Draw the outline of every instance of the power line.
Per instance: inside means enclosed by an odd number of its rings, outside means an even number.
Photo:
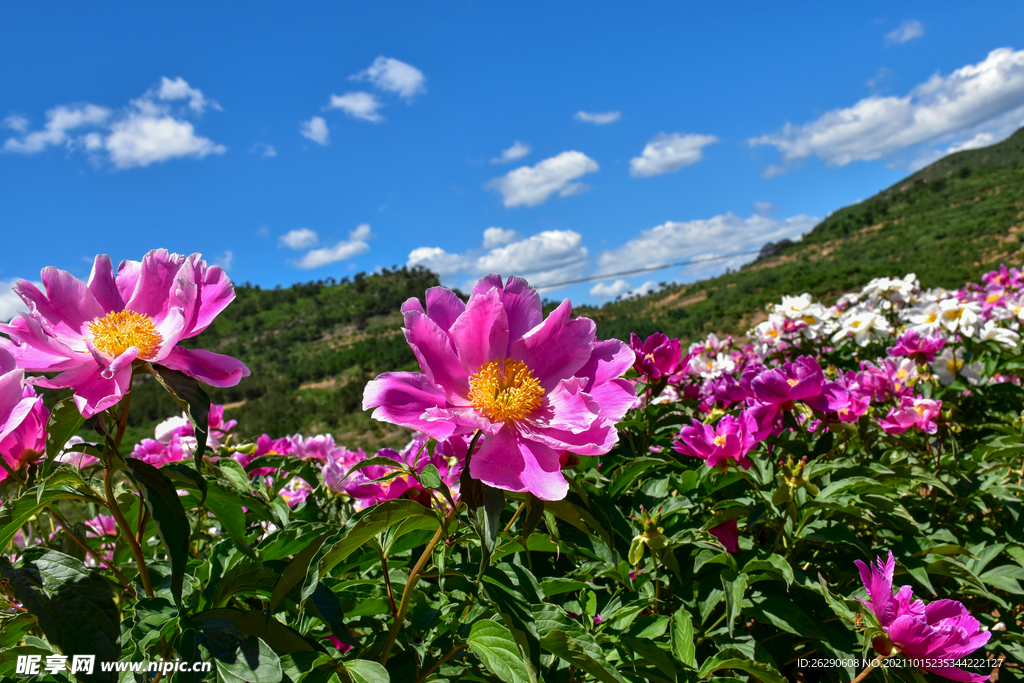
[[[533,285],[536,290],[560,287],[594,281],[609,279],[615,277],[639,274],[698,263],[725,260],[740,256],[760,253],[760,250],[750,250],[718,256],[701,257],[679,262],[633,270],[593,276],[562,282]]]

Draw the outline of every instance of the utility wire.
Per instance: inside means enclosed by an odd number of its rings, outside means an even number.
[[[562,282],[533,285],[536,290],[555,288],[575,284],[608,279],[615,277],[639,274],[699,263],[725,260],[740,256],[760,253],[761,249],[738,252],[719,256],[700,257],[685,261],[676,262],[658,266],[653,266],[645,268],[593,276]]]

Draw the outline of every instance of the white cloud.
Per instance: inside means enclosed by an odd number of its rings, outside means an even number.
[[[628,282],[622,279],[618,279],[609,284],[604,282],[596,284],[590,289],[590,295],[596,297],[613,298],[630,290],[631,286]]]
[[[630,175],[634,177],[648,177],[673,172],[701,160],[703,147],[718,141],[717,137],[710,135],[686,134],[674,133],[670,135],[662,133],[651,140],[645,147],[641,155],[630,160]]]
[[[165,161],[172,158],[189,156],[202,158],[210,154],[223,154],[227,149],[222,145],[216,144],[207,138],[196,135],[192,123],[162,113],[139,111],[111,124],[111,134],[102,142],[114,165],[119,168],[145,167],[153,163]]]
[[[301,135],[321,145],[325,145],[329,144],[329,130],[324,118],[317,116],[313,116],[310,120],[301,122],[299,131]]]
[[[152,91],[159,100],[166,101],[172,101],[182,99],[188,99],[190,108],[198,114],[202,114],[208,105],[220,111],[220,105],[213,101],[206,98],[200,90],[191,87],[181,76],[172,81],[166,77],[162,77],[160,87]]]
[[[379,122],[385,119],[376,111],[384,105],[373,94],[361,91],[347,93],[343,95],[332,95],[328,107],[341,110],[356,119],[374,122]]]
[[[542,161],[534,166],[524,166],[513,170],[503,176],[493,179],[485,185],[486,189],[494,189],[501,193],[506,207],[510,208],[523,205],[535,206],[547,201],[555,192],[564,192],[563,197],[583,189],[577,184],[567,190],[573,180],[587,173],[599,171],[599,165],[584,154],[576,151],[568,151]]]
[[[644,296],[659,289],[659,284],[652,280],[653,281],[647,281],[638,287],[630,291],[626,296],[626,298],[632,298]]]
[[[367,241],[373,237],[369,224],[361,224],[354,230],[350,232],[349,240],[339,242],[333,246],[313,250],[304,255],[295,265],[300,268],[307,269],[315,268],[351,258],[367,251],[370,247]]]
[[[484,232],[483,248],[490,249],[508,244],[523,239],[515,230],[505,229],[498,227],[489,227]]]
[[[368,81],[381,90],[395,93],[404,98],[409,99],[426,92],[424,75],[419,69],[397,59],[378,56],[368,69],[350,77],[351,80]]]
[[[214,265],[217,265],[227,272],[232,268],[234,259],[233,250],[226,250],[225,254],[216,259]]]
[[[997,126],[1004,116],[1017,117],[1024,114],[1024,52],[1001,48],[992,51],[981,63],[965,66],[946,76],[936,74],[903,97],[868,97],[847,108],[830,111],[814,121],[798,126],[787,124],[780,132],[750,139],[750,145],[772,145],[783,154],[784,166],[769,168],[774,175],[784,170],[787,164],[815,155],[831,165],[841,166],[857,160],[875,160],[906,148],[963,135],[970,130],[972,135],[985,131],[986,125]]]
[[[256,143],[251,149],[250,151],[259,155],[265,158],[271,158],[277,156],[277,151],[272,145],[265,143]]]
[[[319,238],[316,232],[308,228],[304,228],[293,229],[284,235],[280,236],[278,241],[279,247],[285,246],[295,250],[301,250],[310,248],[319,244]]]
[[[755,201],[754,206],[755,210],[758,215],[770,216],[775,211],[775,207],[772,203],[768,202],[760,201]]]
[[[179,77],[173,81],[164,77],[159,85],[152,88],[119,112],[89,103],[57,106],[46,112],[46,123],[42,130],[28,132],[26,120],[19,116],[12,122],[9,117],[6,124],[24,134],[19,138],[10,138],[4,142],[4,151],[28,154],[38,153],[51,146],[63,145],[70,149],[82,149],[98,160],[105,152],[109,161],[117,168],[141,167],[179,157],[202,158],[210,154],[224,154],[225,147],[197,134],[192,123],[183,117],[189,114],[199,115],[208,107],[221,108]],[[189,101],[186,107],[175,110],[167,103],[185,99]],[[74,138],[69,132],[83,128],[92,129]]]
[[[5,118],[1,124],[5,127],[23,133],[27,131],[29,126],[29,122],[28,119],[22,116],[12,114]]]
[[[621,111],[612,111],[600,113],[598,112],[587,112],[580,110],[573,116],[577,120],[593,123],[599,125],[603,125],[618,121],[621,117]]]
[[[745,219],[728,213],[710,218],[680,222],[670,221],[643,231],[621,247],[603,252],[597,258],[597,273],[612,273],[665,265],[672,262],[760,249],[766,242],[787,238],[792,239],[808,232],[819,222],[818,218],[800,215],[779,221],[759,214]],[[736,267],[755,258],[754,253],[719,262],[712,262],[705,266],[692,265],[686,274],[712,271],[720,272],[727,267]]]
[[[885,45],[902,44],[924,35],[924,26],[919,20],[907,19],[899,27],[885,35]]]
[[[582,242],[582,235],[573,231],[545,231],[525,239],[513,231],[490,227],[484,234],[484,250],[469,250],[463,254],[450,253],[439,247],[420,247],[410,252],[407,263],[409,267],[421,265],[437,273],[444,283],[455,283],[459,274],[477,277],[493,272],[523,276],[537,283],[556,281],[579,277],[588,264],[589,252]],[[508,242],[499,245],[499,238]]]
[[[87,126],[99,126],[106,122],[112,113],[109,109],[90,104],[64,106],[60,105],[46,112],[47,122],[42,130],[26,133],[27,126],[24,118],[14,122],[22,126],[20,132],[25,133],[21,139],[10,138],[5,141],[4,151],[28,154],[38,153],[50,146],[73,144],[73,140],[68,136],[68,131]]]
[[[27,310],[27,307],[20,297],[12,289],[18,282],[20,278],[14,278],[6,281],[0,281],[0,322],[4,322],[9,321],[16,316],[19,310]],[[32,283],[42,291],[44,287],[40,281]]]
[[[493,164],[502,163],[507,163],[524,157],[530,153],[531,149],[529,145],[517,140],[511,147],[503,151],[500,157],[494,158],[489,161]]]

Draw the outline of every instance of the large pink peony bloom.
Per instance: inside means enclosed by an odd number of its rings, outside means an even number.
[[[954,660],[966,657],[989,641],[992,633],[980,631],[980,624],[960,602],[946,599],[932,601],[926,607],[921,600],[913,600],[912,587],[903,585],[893,596],[894,557],[890,551],[885,562],[880,557],[870,566],[859,560],[855,561],[870,600],[862,602],[874,613],[892,645],[896,646],[908,659],[925,661],[934,665],[921,668],[954,681],[983,683],[990,676],[973,674],[951,665],[944,665],[938,660]],[[882,654],[889,654],[888,643],[879,643],[882,647]]]
[[[438,287],[426,291],[426,312],[415,297],[404,303],[405,333],[424,373],[389,372],[368,383],[364,393],[363,409],[376,408],[373,417],[421,431],[439,440],[480,430],[483,435],[470,462],[470,475],[493,487],[519,492],[528,491],[545,500],[560,500],[569,490],[559,463],[563,454],[600,455],[609,452],[617,438],[615,424],[636,400],[632,384],[619,376],[634,364],[634,353],[619,340],[596,341],[594,321],[572,317],[571,305],[567,299],[544,320],[539,293],[524,280],[513,276],[504,283],[496,273],[479,280],[466,304],[449,290]]]
[[[30,462],[35,461],[45,450],[46,433],[45,428],[50,414],[43,405],[42,398],[37,397],[33,388],[24,384],[24,371],[18,368],[12,355],[0,347],[0,456],[11,470],[17,471]],[[6,469],[0,468],[0,482],[8,476]]]
[[[86,418],[118,403],[129,389],[133,362],[148,362],[182,372],[208,384],[220,387],[233,386],[250,373],[244,364],[233,358],[203,350],[183,349],[177,342],[201,334],[234,297],[233,287],[220,267],[208,267],[198,254],[181,256],[162,249],[149,252],[141,261],[122,261],[115,276],[108,255],[97,255],[88,283],[83,283],[69,273],[49,266],[40,273],[46,294],[22,279],[14,288],[29,310],[0,328],[11,340],[0,340],[13,354],[20,368],[33,372],[60,372],[54,379],[34,378],[32,382],[41,387],[74,389],[76,405]]]

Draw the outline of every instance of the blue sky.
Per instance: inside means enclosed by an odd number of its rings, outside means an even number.
[[[0,232],[0,319],[14,312],[8,285],[53,264],[86,279],[95,253],[135,260],[154,247],[203,256],[226,267],[233,280],[269,287],[418,262],[441,272],[444,283],[463,287],[489,270],[523,275],[538,285],[605,274],[602,280],[544,291],[546,296],[599,303],[661,281],[691,281],[737,266],[750,256],[624,278],[614,272],[757,249],[767,241],[800,236],[831,211],[867,197],[950,151],[999,141],[1024,124],[1024,13],[1019,2],[957,3],[793,3],[782,9],[754,3],[422,3],[381,1],[372,3],[180,3],[159,7],[130,4],[5,3],[0,24],[5,66],[0,73]]]

